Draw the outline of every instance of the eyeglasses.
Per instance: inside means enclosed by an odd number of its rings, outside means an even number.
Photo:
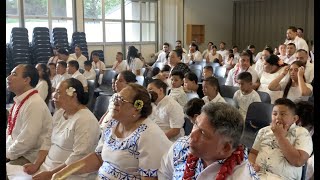
[[[126,100],[121,96],[118,94],[117,94],[113,96],[112,101],[112,102],[119,103],[121,105],[125,103],[128,103],[133,104],[133,102],[131,102],[127,100]]]

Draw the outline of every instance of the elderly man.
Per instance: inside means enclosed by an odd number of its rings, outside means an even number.
[[[308,52],[303,49],[299,49],[298,51],[297,49],[296,55],[296,59],[302,62],[303,62],[303,63],[305,67],[305,71],[304,75],[306,80],[306,83],[311,83],[314,78],[314,64],[310,63],[309,56],[308,57]]]
[[[13,69],[11,73],[7,78],[7,88],[16,95],[14,98],[14,103],[9,112],[8,124],[6,138],[6,154],[7,162],[12,165],[23,165],[27,163],[34,162],[37,156],[39,150],[52,123],[52,118],[47,105],[34,88],[38,84],[39,77],[37,69],[31,65],[20,64]]]
[[[290,43],[294,43],[296,47],[296,49],[303,49],[307,51],[308,53],[309,49],[308,46],[306,42],[303,38],[300,38],[297,34],[297,28],[293,26],[290,26],[287,30],[286,37],[287,35],[287,38],[284,43],[284,44],[288,45]]]
[[[237,109],[225,103],[217,103],[209,103],[204,106],[201,111],[201,114],[197,117],[190,136],[181,137],[174,143],[167,153],[163,156],[158,174],[158,178],[161,180],[174,179],[195,179],[199,180],[210,179],[217,179],[221,180],[226,178],[246,180],[251,179],[259,179],[253,168],[248,161],[247,152],[239,143],[242,134],[244,129],[243,119]]]

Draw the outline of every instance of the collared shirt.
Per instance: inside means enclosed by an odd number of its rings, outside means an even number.
[[[171,88],[169,96],[176,100],[183,108],[186,103],[187,103],[188,99],[187,101],[187,96],[185,92],[184,91],[183,87],[182,86],[178,88]]]
[[[209,103],[210,102],[221,102],[226,103],[226,102],[222,96],[221,96],[219,92],[218,93],[215,98],[210,101],[208,97],[208,96],[203,97],[202,100],[204,100],[205,104]]]
[[[304,39],[297,36],[296,36],[294,40],[288,40],[286,39],[284,43],[284,44],[288,45],[290,43],[294,43],[296,47],[297,50],[302,49],[306,50],[308,53],[309,51],[308,45]]]
[[[180,138],[174,143],[166,154],[162,158],[161,162],[161,166],[159,170],[158,177],[159,180],[182,180],[184,174],[186,162],[190,147],[189,140],[189,136],[185,136]],[[244,159],[240,165],[236,165],[233,170],[231,175],[230,175],[225,179],[230,180],[235,180],[233,179],[242,180],[258,180],[259,178],[251,165],[248,160],[248,154],[246,148],[244,151]],[[195,174],[192,180],[211,180],[215,178],[222,165],[224,161],[220,160],[214,162],[208,166],[209,167],[204,168],[203,160],[199,159],[195,167]]]
[[[271,126],[267,126],[267,127],[260,129],[257,135],[254,143],[252,148],[258,151],[258,154],[256,158],[256,162],[260,167],[260,171],[258,172],[263,174],[267,172],[281,176],[281,179],[287,179],[294,180],[301,179],[302,167],[297,167],[290,164],[281,151],[277,140],[272,130],[271,131]],[[286,138],[295,149],[304,151],[310,155],[311,155],[313,149],[313,145],[311,137],[308,130],[293,123],[290,127],[287,133]]]
[[[87,59],[82,53],[79,57],[78,59],[75,53],[69,55],[79,63],[79,67],[80,69],[84,69],[84,62],[88,60]]]
[[[166,56],[167,58],[167,53],[163,51],[160,53],[159,53],[158,57],[156,61],[156,62],[160,62],[164,64],[167,64],[168,63],[167,60]]]
[[[236,83],[235,78],[238,78],[234,76],[236,75],[235,74],[238,69],[239,68],[235,67],[229,71],[227,79],[225,83],[225,85],[232,86],[240,87],[239,86],[239,85],[240,84]],[[241,67],[237,74],[236,76],[237,76],[242,72],[249,72],[252,76],[252,83],[256,83],[259,78],[257,72],[250,66],[246,71],[241,69]]]
[[[85,70],[85,73],[84,71],[83,75],[87,80],[95,80],[96,78],[96,73],[94,69],[92,68],[91,67],[90,71]]]
[[[41,147],[41,150],[49,150],[48,154],[40,169],[46,171],[53,169],[63,164],[68,165],[82,158],[88,154],[94,151],[98,143],[100,134],[100,130],[98,122],[96,118],[89,109],[82,109],[78,111],[73,115],[65,119],[63,115],[65,111],[60,108],[53,116],[52,125],[52,129],[49,130],[44,142]],[[77,179],[81,179],[79,175]]]
[[[285,57],[287,58],[283,59],[284,61],[284,63],[291,65],[295,60],[296,62],[296,58],[294,53],[293,55],[289,57],[289,55]]]
[[[314,78],[314,64],[309,62],[310,61],[307,61],[305,69],[305,71],[304,75],[306,79],[306,83],[311,83]]]
[[[53,88],[57,88],[57,85],[61,82],[67,79],[71,78],[71,77],[66,71],[64,74],[60,75],[61,74],[56,74],[53,79],[52,82],[52,86]]]
[[[183,127],[185,121],[184,120],[184,116],[183,109],[180,104],[171,97],[170,96],[166,96],[156,105],[154,113],[154,116],[158,117],[155,122],[156,122],[161,129],[165,132],[172,128],[180,128],[180,133],[176,136],[169,140],[174,141],[180,137],[184,136],[185,133]]]
[[[127,66],[129,66],[127,64],[127,60],[122,60],[118,65],[118,61],[115,61],[113,64],[112,70],[113,69],[114,70],[118,73],[119,73],[123,71],[127,70]]]
[[[47,97],[48,93],[48,87],[49,89],[48,84],[45,80],[39,80],[37,85],[36,85],[35,89],[39,91],[38,92],[42,99],[45,101]]]
[[[77,70],[73,75],[72,73],[72,78],[78,79],[82,84],[84,88],[88,86],[87,79],[82,75],[84,74],[82,74]]]
[[[246,116],[249,105],[254,102],[261,102],[261,100],[259,94],[254,90],[250,93],[245,95],[243,94],[242,94],[241,90],[237,90],[234,95],[233,98],[238,106],[239,107],[239,111],[242,116],[243,116],[244,120],[246,119]]]
[[[100,69],[98,70],[102,71],[106,70],[106,66],[105,66],[104,62],[103,62],[99,60],[97,63],[93,61],[92,64],[92,68],[95,69]]]
[[[51,127],[52,121],[52,117],[47,105],[46,104],[39,94],[36,93],[29,97],[21,107],[19,112],[17,116],[16,123],[11,135],[7,134],[6,141],[6,157],[12,160],[14,160],[22,156],[29,160],[30,162],[34,162],[38,154],[38,152],[41,146],[48,131]],[[16,104],[13,110],[13,116],[17,110],[17,108],[23,99],[30,93],[35,89],[32,89],[25,92],[19,96],[13,98]]]

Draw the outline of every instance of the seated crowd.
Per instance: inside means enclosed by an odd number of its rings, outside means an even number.
[[[15,94],[13,105],[9,110],[6,138],[7,179],[15,178],[23,173],[26,178],[39,180],[58,179],[158,179],[162,180],[175,179],[244,179],[301,179],[306,168],[306,179],[312,178],[314,165],[313,142],[314,123],[313,118],[314,106],[309,100],[313,93],[314,61],[309,55],[309,50],[303,38],[298,37],[296,27],[288,27],[286,41],[278,46],[276,55],[269,45],[256,55],[254,45],[249,45],[247,50],[239,51],[237,45],[228,50],[225,42],[219,43],[219,49],[210,41],[206,50],[201,53],[196,42],[192,42],[187,52],[181,45],[181,41],[177,39],[175,48],[170,51],[170,44],[164,43],[160,52],[153,54],[156,63],[148,65],[134,46],[128,46],[126,60],[121,52],[117,52],[112,68],[108,69],[97,53],[92,53],[92,62],[82,55],[80,46],[75,46],[75,53],[70,55],[67,50],[57,47],[54,56],[49,59],[47,64],[40,63],[35,66],[23,64],[17,65],[6,79],[8,90]],[[246,132],[248,111],[256,103],[267,103],[272,105],[270,125],[256,129],[257,133],[252,147],[245,147],[242,136]],[[97,86],[102,85],[104,76],[110,71],[114,71],[112,78],[112,91],[108,107],[99,120],[87,105],[90,97],[89,79],[95,81]],[[142,86],[138,84],[138,75],[146,78]],[[261,95],[262,91],[272,100],[268,103]],[[225,68],[223,75],[218,75],[219,68]],[[235,90],[227,96],[226,88]],[[94,97],[104,95],[94,92]]]

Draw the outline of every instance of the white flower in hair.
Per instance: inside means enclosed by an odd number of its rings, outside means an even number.
[[[66,90],[68,96],[73,96],[73,92],[77,91],[74,89],[76,88],[70,87],[67,89]]]

